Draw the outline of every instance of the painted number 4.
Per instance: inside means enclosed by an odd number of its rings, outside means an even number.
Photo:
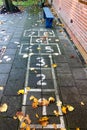
[[[43,74],[37,74],[36,77],[40,77],[41,78],[37,83],[37,85],[42,85],[42,86],[46,85],[46,82],[44,82],[45,78],[45,75]]]

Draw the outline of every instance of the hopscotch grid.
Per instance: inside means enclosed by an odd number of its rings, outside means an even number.
[[[53,30],[52,31],[45,29],[39,29],[41,30],[35,29],[28,29],[28,30],[24,30],[23,37],[29,37],[34,36],[34,37],[41,36],[40,33],[41,32],[45,33],[44,32],[52,33],[52,36],[50,34],[50,38],[51,37],[55,37],[55,34]],[[28,31],[31,33],[32,34],[30,34],[27,36],[26,35]],[[37,35],[32,33],[34,32],[37,31],[38,32]]]
[[[37,90],[38,92],[42,92],[42,89],[44,93],[46,91],[47,92],[51,92],[51,91],[55,92],[56,100],[59,101],[59,98],[57,90],[57,86],[56,79],[55,75],[54,68],[51,67],[52,73],[52,74],[54,78],[53,77],[54,87],[56,89],[49,89],[43,90],[42,88],[40,89],[32,89],[29,91],[33,92]],[[25,83],[25,93],[26,93],[26,88],[28,85],[29,71],[30,67],[31,69],[30,65],[31,55],[28,55],[27,69]],[[64,120],[63,117],[58,118],[60,119],[60,123],[55,125],[57,125],[57,128],[65,128]],[[26,94],[24,94],[23,99],[23,103],[22,110],[25,114],[26,108],[25,107],[27,98],[27,94]],[[42,126],[38,124],[31,124],[31,126],[30,124],[31,128],[42,128]],[[44,128],[50,129],[48,128],[53,129],[53,125],[51,124],[49,124],[45,127]],[[42,113],[46,115],[47,115],[46,110],[46,106],[44,106],[43,109]],[[40,56],[45,55],[49,55],[49,54],[50,53],[42,53],[42,54],[40,53],[40,49],[39,51],[39,55],[40,54],[42,55]],[[53,64],[52,57],[53,54],[55,54],[55,53],[52,53],[50,54],[52,56],[50,58],[51,64]],[[20,50],[19,54],[21,55],[23,53],[21,53],[23,45],[23,43],[20,48]],[[62,116],[63,114],[61,110],[61,107],[58,107],[58,109],[61,114]],[[59,53],[60,56],[61,52],[59,46],[57,46]],[[49,69],[47,68],[40,68],[43,69]],[[37,55],[37,53],[34,53],[34,55]],[[32,35],[31,38],[33,37]],[[40,48],[40,43],[39,46]],[[24,52],[23,54],[25,54]]]
[[[24,43],[23,45],[22,43],[19,51],[19,55],[29,54],[26,52],[24,52],[23,54],[22,49],[24,45],[27,45],[34,46],[29,44],[29,43]],[[50,46],[54,45],[57,46],[58,53],[51,53],[51,55],[57,55],[55,54],[60,55],[61,55],[61,52],[58,44],[55,43],[53,44],[48,45],[50,44],[47,45],[48,46],[52,45]],[[48,55],[50,53],[47,52],[43,52],[45,53],[41,53],[41,55]],[[47,46],[43,44],[34,44],[36,45],[43,46]],[[33,55],[37,55],[39,53],[33,53],[32,51]]]
[[[54,93],[55,92],[55,94],[57,101],[59,101],[59,97],[57,92],[57,83],[56,83],[56,78],[55,77],[54,71],[53,68],[49,68],[52,69],[52,73],[54,78],[53,78],[53,81],[54,81],[54,87],[55,87]],[[61,126],[61,128],[65,128],[65,125],[64,125],[63,118],[60,117],[60,124],[56,124]],[[47,115],[47,113],[46,113],[46,106],[43,107],[43,110],[42,113],[43,113],[43,116]],[[58,107],[59,112],[61,114],[61,116],[63,115],[62,111],[61,111],[61,106]],[[53,127],[49,124],[49,127],[48,126],[46,128],[49,128],[50,127],[51,128]],[[53,64],[53,62],[52,62],[52,57],[50,57],[51,62]],[[38,125],[36,125],[39,128]],[[43,68],[40,68],[43,69]],[[42,89],[41,89],[42,92]],[[45,69],[45,68],[44,69]],[[55,79],[55,80],[54,79]],[[56,91],[55,91],[56,90]],[[59,128],[59,127],[58,128]]]

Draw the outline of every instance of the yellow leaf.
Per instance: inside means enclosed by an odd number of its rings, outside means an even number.
[[[38,103],[38,99],[34,97],[33,102],[34,102]]]
[[[38,120],[41,121],[48,121],[50,119],[46,116],[42,117]]]
[[[73,111],[74,109],[74,107],[73,106],[67,105],[68,111]]]
[[[84,102],[80,102],[82,103],[80,104],[84,106],[85,105]]]
[[[30,125],[27,125],[25,130],[30,130]]]
[[[62,107],[62,111],[65,115],[67,112],[67,107],[63,106]]]
[[[57,124],[53,123],[55,124],[52,124],[54,128],[54,130],[57,130]]]
[[[26,123],[24,122],[22,122],[20,128],[26,128]]]
[[[32,105],[33,108],[37,108],[38,106],[38,102],[33,102]]]
[[[40,46],[39,48],[38,46],[37,50],[41,50]]]
[[[52,64],[52,67],[55,68],[57,67],[57,64]]]
[[[26,93],[24,91],[24,90],[25,89],[20,89],[17,93],[18,95]]]
[[[39,123],[44,127],[46,127],[47,126],[49,122],[48,123],[49,118],[45,116],[46,117],[42,117],[39,119]]]
[[[35,130],[35,128],[31,129],[34,130]]]
[[[43,121],[39,123],[44,127],[46,127],[47,126],[49,122],[47,121]]]
[[[8,108],[8,106],[5,102],[4,104],[0,105],[0,112],[6,112]]]
[[[49,99],[49,102],[53,103],[51,102],[55,102],[55,98],[53,97],[49,97],[48,101]]]
[[[43,98],[38,100],[39,106],[48,106],[49,102],[47,99]]]
[[[30,87],[26,87],[27,92],[30,91]]]
[[[31,120],[28,114],[24,117],[25,122],[29,125],[30,125],[31,121]]]
[[[34,115],[37,117],[35,118],[39,118],[39,115],[38,114]]]
[[[56,110],[54,110],[53,113],[57,116],[59,116],[60,115],[58,111]]]
[[[32,96],[29,96],[31,97],[28,99],[32,100],[36,97]]]
[[[24,117],[24,113],[19,111],[19,112],[16,113],[16,115],[19,120],[19,121],[23,121],[22,120]]]
[[[60,130],[68,130],[65,128],[60,128]]]
[[[14,118],[16,121],[17,117],[18,116],[13,116],[13,120]]]
[[[76,128],[76,130],[80,130],[80,128]]]
[[[62,106],[62,102],[60,100],[58,101],[57,102],[57,106]]]

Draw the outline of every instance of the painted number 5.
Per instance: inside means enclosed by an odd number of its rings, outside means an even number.
[[[54,50],[50,47],[52,46],[47,46],[45,48],[47,53],[48,52],[54,52]]]
[[[37,83],[37,85],[43,85],[41,86],[46,85],[46,82],[44,82],[45,78],[45,75],[43,74],[37,74],[36,77],[41,77],[41,78]]]

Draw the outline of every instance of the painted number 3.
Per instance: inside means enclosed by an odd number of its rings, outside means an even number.
[[[44,66],[45,65],[45,61],[44,61],[43,57],[37,57],[37,59],[39,63],[35,64],[38,66]]]
[[[44,82],[45,78],[45,75],[43,74],[37,74],[36,77],[41,77],[41,78],[37,83],[37,85],[43,85],[41,86],[46,85],[46,82]]]

